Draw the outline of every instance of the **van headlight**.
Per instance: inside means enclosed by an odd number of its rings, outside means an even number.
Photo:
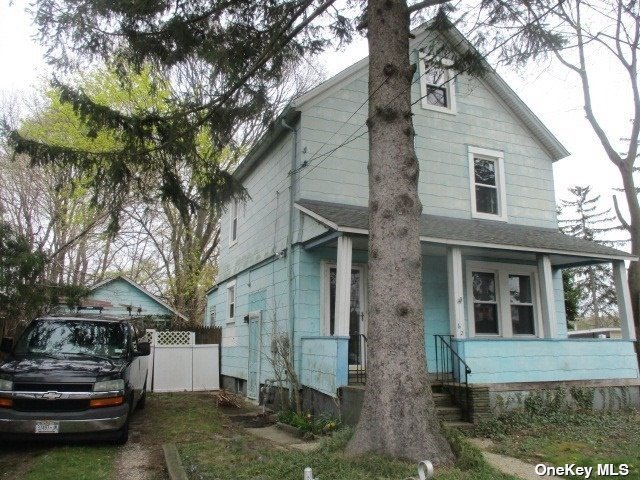
[[[13,389],[13,382],[9,380],[3,379],[0,378],[0,391],[12,391]]]
[[[124,379],[118,379],[116,380],[111,380],[95,382],[93,392],[117,391],[124,390]]]

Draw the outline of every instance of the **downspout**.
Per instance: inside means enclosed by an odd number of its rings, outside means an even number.
[[[288,313],[289,320],[290,354],[291,363],[297,376],[297,371],[294,354],[295,350],[294,344],[295,340],[294,303],[295,299],[294,290],[293,261],[293,237],[294,219],[295,185],[297,162],[297,153],[298,133],[296,128],[292,127],[282,118],[282,125],[293,134],[292,144],[291,167],[289,177],[290,177],[289,186],[289,217],[287,239],[287,265],[288,287],[289,292]]]

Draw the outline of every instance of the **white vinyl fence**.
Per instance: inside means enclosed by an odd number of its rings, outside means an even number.
[[[151,345],[151,354],[149,358],[149,376],[152,380],[147,389],[159,392],[204,391],[219,389],[219,345],[215,344],[201,345],[195,345],[195,332],[179,331],[159,331],[147,330],[147,335]]]

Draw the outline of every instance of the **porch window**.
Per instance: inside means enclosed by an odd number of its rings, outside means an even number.
[[[510,303],[512,328],[513,334],[527,334],[531,335],[535,334],[533,310],[533,303],[531,289],[531,276],[521,275],[509,275],[509,281]]]
[[[498,305],[496,291],[496,281],[494,273],[486,272],[472,272],[473,282],[474,314],[475,332],[479,334],[499,334],[498,323]]]
[[[471,174],[470,182],[472,207],[472,217],[506,221],[506,196],[504,174],[504,162],[502,152],[495,151],[473,147],[469,147],[469,170]]]
[[[535,272],[535,266],[485,262],[467,261],[467,292],[469,299],[468,308],[470,320],[470,330],[472,335],[509,337],[516,336],[535,336],[542,331],[539,314],[537,278]]]
[[[420,53],[419,58],[419,69],[421,92],[421,104],[423,108],[452,114],[456,114],[455,89],[453,86],[454,76],[452,71],[448,68],[452,63],[449,59],[439,59]]]

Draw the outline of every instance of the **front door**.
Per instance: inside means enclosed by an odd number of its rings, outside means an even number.
[[[350,310],[349,327],[349,336],[348,359],[350,369],[364,366],[365,345],[366,331],[365,274],[365,270],[363,266],[353,265],[351,273]],[[326,277],[328,280],[325,291],[327,292],[325,300],[325,329],[329,335],[335,335],[335,312],[336,290],[336,281],[337,269],[334,263],[326,266]]]

